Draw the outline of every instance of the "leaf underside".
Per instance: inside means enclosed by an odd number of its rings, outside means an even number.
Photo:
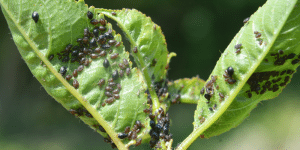
[[[137,64],[137,68],[132,68],[132,63],[129,58],[129,52],[125,51],[121,35],[115,33],[110,22],[105,25],[106,29],[98,34],[110,33],[119,45],[111,46],[107,50],[101,48],[101,52],[106,51],[106,56],[101,56],[96,52],[95,47],[87,46],[90,44],[79,44],[76,39],[84,37],[84,29],[87,28],[92,33],[94,28],[104,26],[99,23],[96,25],[92,25],[87,15],[88,10],[94,14],[93,19],[99,20],[104,18],[105,12],[101,13],[93,7],[88,8],[83,0],[76,1],[68,0],[37,1],[23,0],[24,1],[0,0],[1,4],[2,10],[6,18],[14,40],[21,54],[32,73],[43,86],[48,93],[50,95],[64,107],[87,124],[109,140],[111,140],[121,149],[127,147],[136,143],[136,139],[143,139],[143,142],[149,141],[149,122],[150,120],[147,113],[143,112],[144,109],[149,108],[145,91],[151,87],[152,82],[159,81],[165,81],[167,69],[166,67],[174,53],[168,54],[164,37],[159,26],[153,23],[150,18],[135,10],[127,10],[126,13],[130,12],[129,18],[121,15],[126,11],[124,10],[116,11],[118,15],[123,17],[127,20],[118,20],[119,24],[129,29],[130,32],[135,34],[126,34],[131,44],[131,50],[137,46],[138,53],[132,53],[134,60]],[[120,77],[112,82],[116,84],[120,84],[121,88],[119,94],[119,98],[115,98],[111,104],[106,101],[109,97],[105,93],[105,89],[110,83],[107,81],[112,78],[116,69]],[[118,133],[122,133],[128,125],[132,131],[137,120],[141,121],[143,126],[137,136],[133,140],[126,138],[123,140],[118,139]],[[80,61],[79,54],[71,55],[75,51],[84,52],[84,47],[91,50],[84,55],[86,61]],[[84,66],[83,71],[79,72],[76,78],[72,72],[80,66]],[[31,18],[34,11],[40,15],[37,23]],[[65,54],[66,48],[70,43],[72,47],[69,53]],[[122,69],[119,64],[125,64],[124,59],[130,63]],[[104,62],[106,58],[109,62],[109,67],[105,67]],[[66,73],[61,73],[61,67],[66,67]],[[98,84],[101,79],[105,80],[104,84],[100,86]],[[114,90],[118,89],[118,85],[110,85]],[[79,84],[77,88],[73,83],[76,79]],[[115,53],[119,53],[117,58],[111,58]],[[92,54],[96,54],[98,58],[91,58]],[[72,76],[70,80],[66,80],[68,74]],[[107,132],[102,132],[99,128],[103,127]],[[93,36],[90,34],[88,40],[92,40]],[[151,96],[157,98],[155,91]],[[103,45],[97,44],[99,49]],[[48,59],[54,55],[54,59]],[[131,71],[127,74],[127,68]],[[121,69],[124,73],[121,77]],[[137,14],[139,18],[134,18]]]
[[[273,0],[268,0],[266,4],[255,12],[237,34],[221,56],[205,85],[204,92],[200,97],[194,119],[194,132],[202,137],[207,138],[217,135],[227,131],[241,123],[249,114],[251,110],[255,108],[260,101],[270,99],[279,95],[289,82],[299,65],[300,57],[300,49],[299,45],[300,37],[299,17],[300,11],[299,7],[300,2],[297,0],[287,0],[283,1]],[[235,70],[232,76],[224,71],[231,67]]]

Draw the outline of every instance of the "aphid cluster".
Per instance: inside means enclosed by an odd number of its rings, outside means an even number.
[[[259,72],[252,74],[252,75],[247,82],[250,86],[250,90],[246,91],[247,94],[250,99],[252,96],[252,92],[255,92],[258,96],[259,94],[263,94],[267,91],[271,91],[275,92],[278,91],[280,86],[285,86],[290,79],[290,76],[288,76],[292,74],[296,71],[289,70],[286,70],[282,71],[273,71],[263,72]],[[287,76],[283,77],[281,77],[285,74],[287,74]],[[283,79],[283,82],[279,82],[282,81]]]
[[[141,122],[142,121],[137,120],[135,123],[135,125],[134,125],[132,130],[130,130],[130,126],[127,126],[124,131],[123,133],[119,133],[118,136],[118,138],[123,139],[128,138],[126,139],[132,140],[136,140],[136,145],[134,146],[139,146],[141,144],[142,140],[141,138],[137,139],[137,133],[139,133],[144,126]]]
[[[73,115],[75,115],[79,117],[79,116],[83,116],[84,115],[90,118],[94,118],[93,117],[87,110],[82,108],[77,108],[79,109],[70,109],[69,112]]]
[[[300,60],[300,56],[299,54],[299,58],[297,58],[295,53],[292,53],[285,55],[282,54],[284,54],[284,51],[283,50],[279,50],[278,53],[271,53],[271,56],[275,57],[274,65],[279,66],[279,65],[283,65],[288,59],[293,59],[291,63],[293,64],[291,65],[293,65],[297,64]],[[284,56],[279,56],[282,55]]]
[[[226,82],[230,84],[234,84],[236,81],[237,80],[233,79],[234,69],[232,67],[228,67],[225,71],[226,72],[222,75],[224,76]]]
[[[149,133],[151,137],[150,143],[150,147],[153,148],[154,148],[155,145],[160,145],[158,142],[160,138],[166,142],[171,140],[172,138],[172,134],[169,133],[169,124],[170,126],[169,114],[164,112],[164,109],[160,107],[156,113],[156,115],[152,115],[150,112],[149,116],[151,120],[150,121],[150,125],[151,129]],[[157,115],[157,119],[158,123],[156,124],[154,120]]]
[[[98,20],[94,19],[93,20],[94,14],[88,10],[87,16],[90,20],[91,24],[95,25],[93,29],[84,28],[83,33],[83,37],[77,39],[78,45],[73,46],[72,44],[68,44],[62,52],[56,54],[59,60],[66,63],[70,61],[73,63],[78,62],[79,65],[78,68],[73,70],[72,74],[67,75],[68,69],[66,66],[62,66],[59,71],[60,74],[65,77],[65,79],[69,81],[73,78],[73,82],[72,84],[75,89],[79,88],[79,82],[76,78],[79,73],[83,71],[85,66],[89,66],[93,59],[104,57],[103,64],[103,68],[108,68],[112,65],[109,61],[105,56],[109,53],[110,54],[109,58],[112,60],[117,60],[119,56],[119,53],[112,53],[111,47],[115,46],[116,47],[120,46],[122,42],[117,42],[114,38],[112,33],[112,29],[107,29],[106,26],[107,22],[103,19]],[[115,82],[126,73],[128,77],[132,73],[128,61],[124,58],[119,65],[120,69],[114,70],[112,71],[111,78],[106,83],[104,79],[100,79],[98,85],[101,87],[107,84],[108,85],[104,87],[106,92],[104,94],[108,97],[102,105],[105,106],[105,103],[111,104],[113,102],[117,99],[121,99],[119,93],[121,89],[121,85]],[[50,54],[48,58],[50,61],[54,58],[54,54]]]

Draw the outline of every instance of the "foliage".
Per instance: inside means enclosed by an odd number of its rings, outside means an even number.
[[[240,124],[260,101],[276,97],[289,82],[299,65],[300,57],[300,50],[298,42],[300,38],[298,24],[300,20],[298,16],[300,9],[298,9],[299,1],[280,1],[270,0],[246,21],[244,25],[229,45],[220,58],[206,83],[199,78],[181,79],[173,82],[167,80],[170,59],[177,54],[168,52],[165,38],[159,26],[152,22],[150,18],[134,9],[110,10],[88,7],[83,0],[75,1],[70,0],[36,1],[23,0],[22,2],[13,0],[0,0],[1,7],[11,31],[15,42],[23,58],[33,74],[53,98],[69,111],[103,136],[108,143],[121,149],[127,149],[132,145],[138,146],[139,142],[150,143],[151,148],[172,149],[172,136],[169,132],[170,121],[167,111],[172,104],[179,103],[198,103],[194,118],[194,130],[188,138],[179,145],[178,149],[186,149],[197,137],[206,138],[220,134]],[[121,35],[116,33],[109,22],[105,21],[105,16],[116,22],[130,43],[130,50],[125,50]],[[33,11],[39,14],[38,18],[32,16]],[[124,131],[126,127],[130,127],[130,133]],[[75,76],[74,70],[78,71]]]

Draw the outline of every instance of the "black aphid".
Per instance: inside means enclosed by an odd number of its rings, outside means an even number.
[[[233,84],[237,81],[234,79],[229,79],[227,82],[230,84]]]
[[[109,104],[112,104],[110,103],[114,102],[114,98],[112,97],[109,98],[104,101]]]
[[[124,75],[124,71],[122,70],[119,71],[120,77],[123,77]]]
[[[94,19],[93,19],[89,22],[93,25],[97,25],[99,23],[98,20]]]
[[[74,77],[77,77],[78,76],[78,72],[77,69],[75,69],[72,74],[73,74]]]
[[[48,57],[49,61],[51,61],[54,57],[54,55],[52,54]]]
[[[116,12],[112,12],[112,15],[116,15]]]
[[[121,44],[121,42],[117,42],[115,46],[115,47],[119,47]]]
[[[106,56],[106,51],[101,51],[99,55],[102,56],[100,57]]]
[[[234,69],[232,67],[228,67],[227,70],[227,74],[228,72],[229,77],[233,77],[232,76],[234,73]]]
[[[118,91],[120,90],[117,89],[113,90],[114,95],[115,94],[118,94],[120,92]]]
[[[106,86],[105,89],[107,91],[112,91],[114,89],[112,87],[108,86]]]
[[[66,80],[69,80],[73,77],[71,75],[67,75],[66,78]]]
[[[208,100],[210,100],[211,96],[212,95],[206,94],[203,96]]]
[[[100,82],[99,80],[98,84],[100,87],[105,84],[105,79],[100,79]]]
[[[109,49],[110,47],[110,45],[108,44],[105,44],[101,45],[101,48],[104,49]]]
[[[249,21],[250,17],[246,18],[243,20],[243,23],[247,23]]]
[[[78,89],[79,85],[79,83],[75,78],[73,81],[73,87],[76,89]]]
[[[233,47],[235,47],[235,49],[240,49],[242,46],[242,44],[237,44]]]
[[[116,69],[112,74],[112,78],[115,80],[117,80],[119,77],[118,71]]]
[[[99,130],[102,132],[106,132],[104,128],[100,125],[99,126]]]
[[[90,47],[97,47],[97,43],[95,38],[92,38],[90,41]]]
[[[94,18],[93,17],[93,13],[89,11],[87,13],[87,17],[90,19]]]
[[[300,60],[298,59],[296,59],[292,61],[292,65],[293,65],[297,64]]]
[[[102,26],[100,26],[99,29],[101,31],[105,31],[106,29],[106,27]]]
[[[105,19],[101,18],[99,21],[101,25],[106,26],[106,22]]]
[[[116,40],[109,40],[107,43],[112,46],[116,44]]]
[[[115,94],[112,96],[116,99],[120,99],[120,95],[119,94]]]
[[[113,96],[112,93],[111,93],[107,91],[106,93],[105,91],[105,95],[108,97],[112,97]]]
[[[130,68],[126,68],[126,74],[129,75],[130,75],[131,71]]]
[[[106,59],[105,59],[103,63],[103,66],[106,68],[108,68],[110,65],[109,61]]]
[[[65,75],[67,71],[67,67],[62,66],[60,69],[60,73],[63,77]]]
[[[107,38],[105,39],[113,39],[114,37],[109,31],[105,33],[104,32],[104,36]]]
[[[86,44],[90,43],[89,42],[89,38],[88,37],[84,37],[83,39],[83,43]]]
[[[133,52],[135,53],[139,52],[138,51],[137,47],[134,47]]]
[[[32,14],[32,18],[35,22],[36,24],[38,22],[39,18],[39,14],[38,13],[34,11]]]
[[[119,133],[118,136],[118,138],[123,139],[129,136],[127,135],[129,134],[123,133]]]
[[[118,64],[121,69],[125,69],[125,65],[122,63],[120,63]]]
[[[77,69],[78,72],[81,72],[84,68],[83,64],[82,66],[81,64]]]
[[[297,55],[294,53],[292,53],[288,55],[287,58],[288,59],[292,59]]]
[[[124,57],[123,62],[125,66],[129,66],[129,63]]]
[[[98,37],[99,35],[99,30],[97,28],[93,30],[93,33],[95,37]]]
[[[127,126],[124,131],[124,133],[129,133],[130,129],[130,128],[131,127]]]
[[[119,53],[115,53],[111,55],[110,58],[112,59],[116,59],[119,55]]]
[[[280,54],[283,54],[285,52],[282,50],[278,50],[279,55]]]
[[[90,29],[86,28],[84,30],[84,37],[88,37],[89,35],[89,30]]]

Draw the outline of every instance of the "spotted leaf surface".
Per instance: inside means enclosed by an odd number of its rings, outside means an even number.
[[[200,92],[203,87],[204,87],[205,81],[201,79],[198,77],[194,77],[190,79],[189,78],[179,79],[175,81],[171,82],[168,83],[169,92],[170,96],[169,100],[171,100],[171,103],[175,104],[178,103],[184,103],[197,104],[198,101],[200,97]]]
[[[201,95],[194,118],[194,131],[190,137],[194,139],[199,136],[206,138],[220,134],[238,125],[260,101],[276,97],[289,82],[294,72],[299,65],[300,51],[299,45],[300,35],[299,25],[300,19],[299,15],[300,11],[299,6],[300,2],[297,0],[268,0],[265,5],[257,10],[249,19],[244,21],[244,25],[226,49],[220,58],[210,77],[207,81],[205,87],[205,93]],[[184,148],[188,145],[184,141],[180,148]],[[219,85],[219,89],[215,88]]]
[[[147,139],[149,119],[148,115],[142,111],[150,106],[147,105],[147,94],[143,93],[147,88],[146,82],[140,69],[132,68],[132,63],[129,59],[129,53],[125,51],[121,36],[113,30],[111,24],[104,20],[103,14],[95,14],[95,7],[88,7],[83,0],[76,1],[68,0],[37,1],[25,0],[21,1],[9,0],[0,0],[2,10],[6,18],[14,40],[23,58],[34,76],[43,86],[49,94],[72,114],[79,118],[106,138],[106,142],[110,143],[113,147],[117,146],[120,149],[127,149],[130,144],[135,144],[136,140]],[[124,132],[126,127],[129,127],[130,131],[139,129],[139,132],[134,131],[130,137],[120,138],[119,134]],[[134,127],[137,121],[141,122],[142,126]]]

